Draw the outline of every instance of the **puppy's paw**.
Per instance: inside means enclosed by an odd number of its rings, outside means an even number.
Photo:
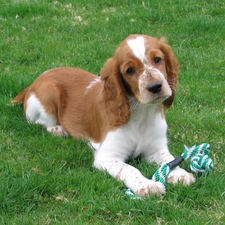
[[[134,190],[133,190],[136,195],[143,197],[147,197],[149,195],[156,195],[165,194],[166,192],[165,187],[162,183],[153,181],[151,180],[146,179],[145,181],[139,183],[136,189]]]
[[[176,184],[179,182],[180,182],[185,186],[189,185],[195,182],[195,176],[194,178],[193,174],[189,173],[183,169],[178,167],[176,168],[172,171],[171,172],[167,178],[167,180],[169,183]]]
[[[66,136],[69,134],[67,132],[62,126],[58,125],[56,126],[46,128],[48,129],[46,130],[56,136]]]

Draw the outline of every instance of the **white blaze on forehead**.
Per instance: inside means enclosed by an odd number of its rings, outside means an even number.
[[[141,36],[139,36],[133,39],[128,40],[127,43],[131,49],[134,55],[142,61],[140,62],[144,62],[146,59],[145,53],[146,51],[144,42],[144,38]]]

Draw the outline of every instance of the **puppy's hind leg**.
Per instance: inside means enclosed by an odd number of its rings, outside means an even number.
[[[47,113],[44,107],[41,103],[39,99],[32,93],[28,99],[26,103],[26,112],[25,112],[28,122],[42,125],[43,126],[47,129],[47,131],[57,136],[67,136],[68,134],[64,128],[62,126],[58,125],[57,117],[48,113]]]
[[[66,130],[61,126],[59,125],[55,125],[57,126],[47,127],[47,131],[51,133],[56,136],[67,136],[68,134]]]

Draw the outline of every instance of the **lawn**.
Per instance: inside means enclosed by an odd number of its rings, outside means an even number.
[[[133,0],[75,0],[56,1],[48,0],[34,1],[8,0],[0,0],[0,148],[0,224],[11,225],[44,225],[61,224],[65,225],[78,224],[172,224],[209,224],[217,225],[225,223],[225,126],[225,27],[224,23],[225,1],[201,0],[192,1],[178,0],[159,1]],[[179,85],[175,102],[166,113],[169,128],[168,133],[169,147],[176,157],[183,152],[183,144],[190,146],[206,142],[210,143],[211,147],[210,157],[214,160],[214,171],[208,175],[196,176],[196,183],[188,187],[167,185],[167,195],[159,197],[153,196],[143,200],[132,200],[125,195],[125,186],[92,166],[93,156],[86,143],[69,138],[61,138],[52,136],[39,126],[27,124],[21,106],[11,106],[10,100],[32,82],[39,74],[51,68],[62,66],[78,67],[98,75],[100,69],[124,38],[133,33],[141,33],[157,37],[166,36],[180,62]],[[148,165],[142,160],[133,160],[129,163],[134,165],[150,178],[156,169],[156,165]],[[188,161],[181,165],[189,171]]]

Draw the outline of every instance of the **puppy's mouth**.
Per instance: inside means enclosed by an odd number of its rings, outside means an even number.
[[[163,102],[172,95],[172,91],[168,84],[166,83],[165,83],[157,81],[147,86],[146,90],[148,94],[146,95],[148,96],[146,100],[149,100],[149,102],[154,104],[158,103],[162,103]]]
[[[158,95],[160,96],[156,96],[151,102],[152,103],[161,103],[165,101],[165,100],[171,96],[167,95]]]
[[[146,96],[136,96],[137,101],[141,103],[142,104],[159,104],[163,103],[166,99],[170,97],[170,95],[169,94],[157,93],[158,94],[147,93]]]

